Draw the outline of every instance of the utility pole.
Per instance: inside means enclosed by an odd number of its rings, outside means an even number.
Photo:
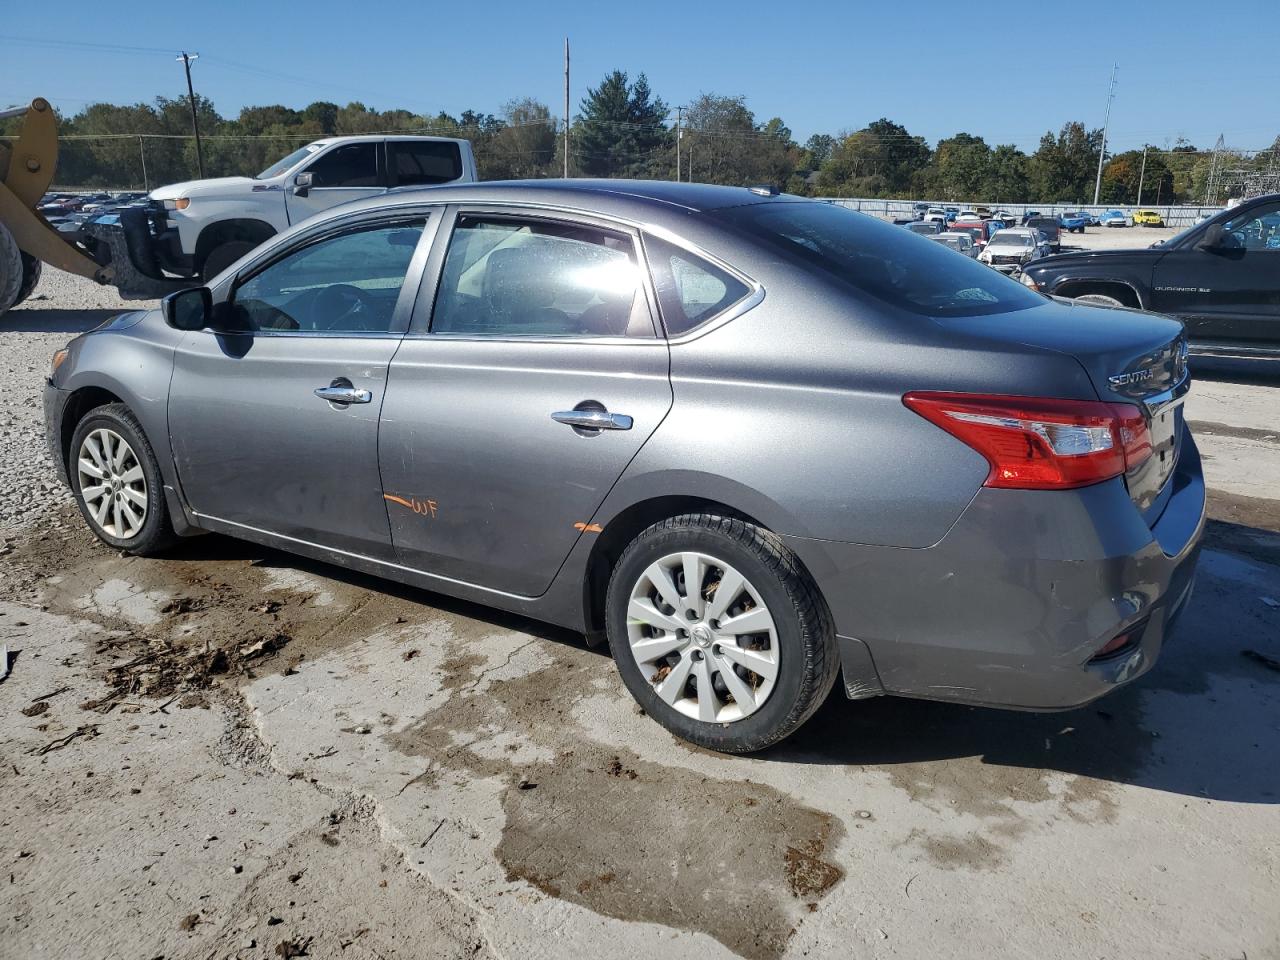
[[[149,193],[149,182],[147,172],[145,156],[144,141],[140,135],[138,138],[144,183],[144,190]]]
[[[570,118],[570,57],[569,40],[566,35],[565,43],[564,94],[564,142],[563,175],[567,180],[569,176]]]
[[[1113,63],[1105,114],[1102,141],[1095,185],[1093,204],[1097,205],[1099,201],[1101,179],[1106,150],[1107,137],[1109,128],[1109,119],[1115,90],[1117,65]]]
[[[677,134],[676,153],[677,166],[676,177],[677,182],[681,182],[681,151],[682,129],[682,107],[677,106],[677,119],[676,130]]]
[[[1137,206],[1141,206],[1142,193],[1145,174],[1145,169],[1148,147],[1144,146],[1137,197]]]
[[[199,58],[199,54],[189,54],[184,51],[175,59],[184,64],[188,89],[197,157],[198,172],[201,179],[205,177],[201,142],[198,124],[197,108],[193,88],[191,76],[191,62]]]

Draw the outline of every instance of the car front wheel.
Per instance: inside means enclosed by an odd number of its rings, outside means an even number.
[[[611,650],[627,688],[647,713],[679,737],[706,748],[735,754],[763,750],[790,735],[810,717],[830,692],[839,667],[831,615],[811,578],[776,535],[738,519],[706,514],[678,516],[647,528],[629,545],[613,571],[606,600],[607,630]]]
[[[163,481],[152,449],[136,419],[126,406],[116,403],[91,410],[75,428],[69,451],[69,478],[81,512],[93,533],[106,544],[132,554],[149,555],[162,551],[175,540],[163,491]]]

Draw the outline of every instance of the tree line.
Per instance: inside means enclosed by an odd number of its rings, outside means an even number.
[[[982,136],[961,131],[932,145],[900,124],[883,117],[857,130],[815,135],[799,144],[782,118],[758,119],[744,97],[705,93],[686,106],[674,109],[652,90],[646,77],[614,71],[588,90],[570,124],[568,169],[573,176],[681,179],[736,185],[769,184],[800,195],[1080,203],[1092,200],[1102,132],[1075,121],[1044,134],[1031,154],[1012,144],[988,144]],[[473,110],[425,115],[397,109],[380,111],[359,103],[313,102],[301,110],[278,105],[244,107],[235,118],[222,117],[208,99],[196,98],[206,176],[253,175],[302,144],[326,136],[372,133],[415,133],[462,137],[472,141],[482,179],[559,177],[564,169],[563,127],[547,105],[529,97],[509,101],[496,114]],[[60,120],[61,144],[57,184],[108,187],[152,187],[197,176],[189,98],[182,96],[129,105],[96,103]],[[1211,154],[1181,140],[1171,149],[1148,149],[1132,150],[1109,156],[1104,164],[1100,200],[1105,203],[1137,203],[1140,180],[1144,204],[1201,202],[1212,162]],[[0,122],[0,135],[14,135],[21,120]]]

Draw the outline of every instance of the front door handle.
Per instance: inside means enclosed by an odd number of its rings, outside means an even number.
[[[314,395],[332,403],[347,404],[355,403],[360,404],[372,402],[372,392],[368,390],[354,387],[349,381],[336,381],[330,385],[314,389]]]
[[[551,416],[554,421],[580,429],[593,430],[630,430],[633,425],[633,418],[625,414],[611,413],[602,409],[577,409],[573,410],[553,412]]]

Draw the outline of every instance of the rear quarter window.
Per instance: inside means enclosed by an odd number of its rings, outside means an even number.
[[[667,336],[676,337],[688,332],[720,315],[747,297],[752,289],[739,278],[701,257],[657,237],[646,235],[643,241],[659,303],[659,307]]]

